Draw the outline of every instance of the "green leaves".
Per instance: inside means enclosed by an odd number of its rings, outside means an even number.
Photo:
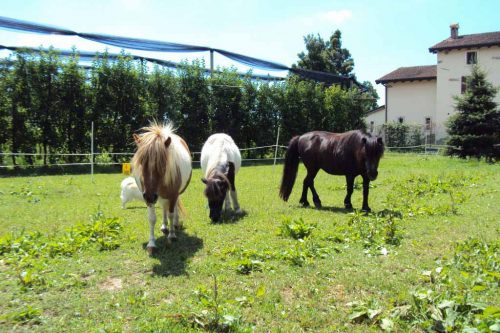
[[[314,224],[309,224],[305,223],[301,217],[297,219],[293,219],[293,220],[289,217],[283,217],[283,219],[279,231],[281,236],[287,236],[297,240],[304,239],[308,237],[316,227]]]
[[[30,288],[42,288],[49,283],[44,276],[45,271],[49,265],[50,259],[61,256],[72,256],[82,250],[95,245],[101,251],[106,251],[113,250],[119,247],[119,243],[118,239],[122,228],[121,221],[117,218],[106,218],[101,211],[92,216],[89,223],[80,223],[63,235],[46,238],[40,232],[16,235],[10,234],[0,238],[0,258],[10,267],[13,272],[17,271],[18,282],[24,291]]]

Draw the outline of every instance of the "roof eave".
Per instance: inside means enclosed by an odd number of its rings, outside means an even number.
[[[416,81],[437,80],[437,76],[433,76],[431,77],[427,77],[411,78],[393,79],[382,80],[380,79],[375,81],[376,84],[384,84],[394,82]]]
[[[481,43],[464,45],[456,46],[450,46],[436,47],[436,46],[429,48],[429,52],[434,53],[436,53],[440,51],[447,51],[455,49],[477,48],[484,47],[500,46],[500,43],[496,42],[492,42],[488,43]]]

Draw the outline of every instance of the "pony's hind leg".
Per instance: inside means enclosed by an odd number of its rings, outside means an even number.
[[[303,207],[307,207],[310,205],[308,201],[307,200],[307,194],[309,186],[308,187],[307,178],[308,180],[307,175],[303,182],[303,188],[301,197],[299,201],[303,206]]]
[[[303,185],[303,189],[302,196],[300,201],[304,206],[305,207],[309,206],[309,202],[307,200],[307,192],[310,188],[313,196],[313,201],[315,205],[316,208],[321,208],[322,204],[320,199],[314,187],[314,180],[319,170],[317,169],[312,168],[308,168],[307,171],[307,175],[304,180]]]
[[[156,249],[156,241],[154,233],[154,230],[156,222],[156,218],[155,207],[153,206],[148,206],[147,208],[148,214],[148,218],[150,226],[150,233],[149,240],[147,246],[147,250],[150,255],[152,255]]]
[[[314,186],[314,180],[319,170],[316,170],[311,172],[311,178],[310,182],[309,187],[311,190],[313,198],[313,202],[314,202],[316,208],[321,208],[322,206],[322,204],[318,194]]]

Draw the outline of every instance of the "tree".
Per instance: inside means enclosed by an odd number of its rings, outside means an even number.
[[[291,66],[306,69],[331,73],[336,75],[347,76],[351,75],[354,68],[354,62],[349,51],[342,47],[341,36],[341,32],[337,29],[332,35],[328,41],[324,41],[319,34],[316,36],[310,34],[304,37],[307,53],[302,52],[298,54],[299,60],[296,65]]]
[[[34,140],[37,130],[30,118],[29,112],[32,108],[32,82],[33,64],[32,55],[27,52],[16,52],[16,58],[11,73],[7,75],[5,84],[6,88],[8,103],[10,107],[9,114],[9,118],[10,124],[9,128],[10,150],[13,153],[34,153],[33,147],[36,143]],[[25,161],[32,166],[33,160],[31,155],[27,155]],[[17,165],[16,156],[12,154],[12,164]]]
[[[463,96],[455,96],[457,113],[450,118],[447,125],[448,127],[449,139],[448,144],[452,146],[448,149],[448,154],[459,156],[460,158],[473,157],[479,158],[484,157],[489,161],[498,160],[500,153],[500,118],[500,110],[494,100],[497,90],[493,85],[486,80],[486,74],[477,66],[473,66],[471,76],[467,78],[467,88]]]
[[[190,66],[187,62],[183,62],[181,67],[178,72],[179,76],[179,83],[181,103],[181,112],[183,120],[179,127],[179,134],[183,136],[192,151],[201,150],[202,145],[211,133],[209,120],[210,120],[209,108],[210,100],[210,94],[208,82],[204,70],[205,66],[203,61],[194,60]]]
[[[367,112],[371,110],[376,109],[378,106],[378,102],[379,96],[376,90],[370,81],[364,81],[362,84],[363,88],[364,86],[366,102],[365,104],[366,110]]]
[[[59,84],[59,99],[58,108],[60,111],[62,125],[60,129],[61,133],[61,138],[65,151],[71,154],[78,153],[83,153],[89,151],[88,137],[87,133],[90,126],[86,126],[88,116],[87,107],[87,91],[85,73],[78,65],[79,57],[75,48],[73,52],[67,60],[61,64]],[[76,160],[81,161],[85,158],[80,157],[76,158],[70,154],[66,161],[73,162]]]

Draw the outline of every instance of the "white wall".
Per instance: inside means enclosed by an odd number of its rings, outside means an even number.
[[[485,47],[477,49],[470,49],[454,50],[447,52],[442,51],[437,53],[437,88],[436,111],[436,123],[438,124],[436,138],[439,139],[446,136],[446,128],[444,124],[448,117],[455,112],[454,106],[456,103],[453,97],[461,94],[461,77],[470,75],[472,65],[466,65],[466,53],[472,51],[477,51],[477,56],[478,64],[486,73],[486,79],[496,87],[500,87],[500,46],[495,46],[489,48]],[[500,94],[497,93],[496,102],[500,105]]]
[[[387,84],[386,106],[387,110],[388,122],[398,121],[399,117],[403,117],[404,123],[424,125],[426,117],[431,117],[432,127],[436,127],[436,80],[427,80],[425,81],[415,81],[393,82]]]
[[[374,134],[378,134],[378,130],[385,122],[385,107],[384,109],[374,112],[370,113],[365,117],[365,121],[367,130],[367,132],[371,132],[371,123],[373,120],[373,132]]]

